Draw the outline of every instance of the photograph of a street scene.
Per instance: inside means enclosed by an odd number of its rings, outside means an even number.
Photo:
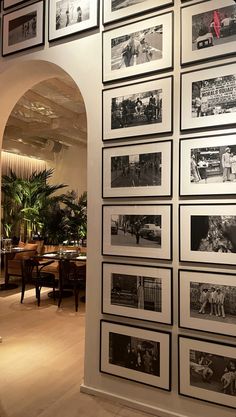
[[[208,283],[196,282],[190,281],[190,317],[198,319],[215,321],[223,323],[236,324],[236,286],[222,285],[215,283]],[[214,326],[214,323],[211,324]]]
[[[192,16],[192,51],[199,49],[205,48],[212,47],[219,45],[223,45],[227,43],[236,41],[236,5],[234,4],[232,5],[215,9],[202,13]]]
[[[152,186],[157,186],[161,185],[162,171],[162,152],[152,152],[154,153],[138,154],[131,154],[120,156],[111,157],[111,188],[129,187]]]
[[[192,85],[192,118],[203,117],[227,113],[236,113],[236,74],[231,74],[233,75],[220,76],[216,78],[206,79],[201,81],[193,82]]]
[[[161,225],[161,215],[111,215],[111,245],[118,246],[136,247],[140,247],[161,248],[161,236],[162,232]]]
[[[150,124],[162,123],[162,88],[157,90],[150,91],[146,91],[139,93],[135,93],[124,96],[116,97],[112,98],[111,105],[111,129],[117,129],[130,127],[137,126],[144,126]]]
[[[122,68],[134,66],[147,63],[151,61],[155,61],[162,58],[163,40],[162,42],[163,32],[163,25],[159,25],[153,27],[127,34],[111,39],[111,70],[113,71]]]
[[[232,215],[212,215],[208,216],[204,215],[191,215],[191,250],[194,251],[215,252],[228,253],[236,253],[236,216]]]
[[[109,332],[109,362],[112,364],[140,372],[157,376],[160,376],[160,343],[135,337],[117,333]]]
[[[60,0],[56,2],[56,30],[57,30],[88,20],[90,17],[90,4],[92,0]]]
[[[8,44],[10,46],[17,44],[36,37],[37,19],[37,11],[33,11],[33,12],[23,15],[9,21]]]
[[[236,145],[229,145],[225,144],[224,146],[193,148],[191,150],[190,173],[190,180],[192,184],[216,183],[231,182],[236,182]]]
[[[131,6],[141,3],[143,3],[147,0],[111,0],[111,7],[112,11],[114,11]]]
[[[191,349],[190,352],[190,365],[190,385],[203,389],[212,391],[223,394],[234,396],[236,395],[236,381],[235,377],[236,373],[236,358],[232,358],[209,353]]]
[[[162,304],[162,279],[145,276],[129,275],[121,273],[112,273],[111,278],[111,304],[121,306],[143,310],[148,310],[157,312],[161,312]]]

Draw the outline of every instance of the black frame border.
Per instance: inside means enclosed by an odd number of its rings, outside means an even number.
[[[133,207],[137,206],[141,207],[148,206],[156,206],[154,207],[161,206],[166,206],[170,207],[170,229],[169,233],[170,243],[170,258],[152,258],[145,256],[141,257],[141,259],[148,259],[160,261],[172,261],[173,257],[173,206],[170,202],[170,204],[153,204],[155,203],[147,204],[137,204],[134,203],[130,204],[103,204],[102,207],[102,243],[101,241],[102,247],[101,246],[102,251],[101,256],[107,256],[127,258],[140,258],[140,255],[135,256],[127,255],[120,255],[110,254],[104,253],[103,247],[104,239],[103,233],[104,221],[104,207],[117,207],[128,206]]]
[[[102,198],[104,199],[108,199],[113,198],[111,199],[128,198],[133,198],[137,199],[142,198],[172,198],[173,194],[173,141],[174,140],[171,139],[167,140],[163,140],[150,142],[134,143],[126,143],[121,145],[117,145],[104,147],[102,149]],[[170,194],[164,195],[159,194],[157,195],[150,195],[152,196],[147,195],[141,196],[143,195],[135,196],[124,195],[120,196],[107,196],[109,197],[104,196],[104,170],[105,160],[104,162],[106,149],[122,148],[130,146],[134,146],[154,144],[159,145],[157,144],[162,143],[164,142],[170,142]],[[151,187],[150,185],[148,188]]]
[[[103,320],[100,320],[100,342],[99,363],[99,372],[108,375],[121,379],[125,379],[125,380],[148,386],[155,388],[160,389],[163,391],[171,392],[172,388],[172,360],[171,362],[172,354],[172,336],[171,332],[166,331],[157,329],[152,329],[139,326],[137,326],[129,324],[125,324],[108,320],[101,319]],[[125,377],[120,376],[103,371],[101,365],[102,343],[102,324],[103,322],[122,326],[135,328],[146,331],[151,331],[157,333],[165,334],[168,335],[169,359],[169,380],[168,378],[169,385],[168,389],[145,383],[141,381],[136,381],[136,380]]]
[[[75,32],[64,35],[51,39],[50,38],[50,2],[56,1],[54,0],[48,0],[48,40],[49,44],[53,44],[53,43],[62,41],[66,38],[71,38],[74,36],[78,36],[92,30],[99,28],[100,8],[100,0],[96,0],[97,2],[97,20],[96,24],[84,29],[75,31]],[[90,2],[93,2],[95,0],[90,0]]]
[[[187,71],[180,73],[180,132],[181,134],[185,133],[198,132],[204,132],[217,130],[235,128],[236,126],[236,121],[233,123],[222,124],[209,126],[194,127],[190,127],[184,128],[182,126],[182,105],[183,79],[186,74],[195,73],[202,71],[214,69],[220,67],[224,67],[232,65],[235,65],[235,75],[236,73],[236,61],[232,62],[231,62],[224,64],[220,64],[194,70]],[[209,77],[211,77],[210,74]]]
[[[197,270],[183,269],[182,268],[178,270],[178,327],[181,329],[186,329],[192,331],[192,330],[205,333],[209,333],[213,335],[220,335],[226,337],[234,337],[236,336],[225,333],[221,333],[208,330],[204,330],[200,328],[189,327],[181,325],[181,316],[180,312],[181,308],[181,298],[182,300],[181,293],[181,280],[182,282],[181,276],[181,272],[197,273],[205,274],[208,275],[213,273],[213,272],[201,270],[201,271]],[[214,271],[214,274],[219,276],[220,275],[225,275],[235,277],[235,284],[236,282],[236,272],[234,275],[233,273],[217,272]],[[214,324],[214,320],[212,323]],[[223,327],[224,323],[222,323]]]
[[[109,262],[103,261],[102,264],[102,283],[101,302],[101,306],[102,314],[105,314],[110,316],[119,317],[123,317],[134,320],[144,321],[149,323],[153,323],[164,324],[169,326],[173,326],[173,267],[147,265],[139,264],[133,264],[113,262]],[[170,315],[170,322],[162,322],[160,321],[143,319],[135,317],[131,317],[124,315],[115,314],[108,312],[104,311],[104,307],[103,303],[104,299],[104,264],[115,265],[132,266],[158,269],[162,269],[169,270],[170,272],[170,310],[171,308]]]
[[[161,13],[154,16],[145,17],[144,19],[140,19],[134,22],[129,22],[116,27],[108,29],[102,32],[102,82],[104,85],[108,85],[112,83],[118,83],[123,81],[134,80],[137,78],[141,78],[154,75],[156,74],[168,72],[173,70],[174,64],[174,14],[173,9],[172,11],[166,12]],[[162,68],[155,70],[140,72],[134,75],[129,75],[113,79],[107,80],[104,79],[104,37],[106,33],[134,24],[165,15],[170,13],[172,21],[171,26],[172,33],[171,34],[171,49],[170,53],[171,57],[171,65],[167,67]]]
[[[204,264],[213,265],[226,266],[233,267],[234,265],[235,264],[222,263],[202,261],[185,260],[181,259],[181,207],[184,206],[231,206],[235,206],[236,208],[236,203],[192,203],[189,203],[185,204],[179,204],[179,214],[178,218],[179,230],[179,262],[184,263]]]
[[[45,0],[39,0],[32,3],[28,4],[23,7],[10,11],[2,16],[2,38],[1,53],[2,57],[4,57],[19,53],[25,51],[45,45]],[[3,53],[3,49],[4,45],[3,46],[4,26],[4,17],[8,15],[22,10],[33,5],[38,3],[42,3],[42,41],[35,45],[24,47],[15,51],[8,53]],[[6,36],[9,33],[7,32]],[[24,4],[25,2],[25,0],[24,0]]]
[[[180,372],[181,367],[180,366],[180,339],[189,339],[194,341],[195,340],[199,341],[218,345],[231,347],[236,349],[236,345],[231,344],[227,343],[222,343],[218,341],[214,341],[200,338],[196,337],[187,336],[179,334],[178,337],[178,394],[181,396],[194,399],[198,401],[201,401],[206,402],[212,404],[219,405],[222,407],[226,407],[231,409],[235,409],[236,407],[230,406],[226,404],[219,403],[203,399],[198,397],[194,397],[190,395],[181,393],[180,388],[180,381],[181,377]]]
[[[152,138],[154,135],[156,138],[161,137],[168,136],[173,134],[173,121],[174,117],[173,113],[174,99],[174,80],[173,75],[169,75],[164,77],[145,80],[144,80],[130,84],[121,85],[114,87],[110,87],[102,90],[102,141],[105,142],[121,140],[133,140],[134,138],[143,138],[147,137]],[[118,89],[142,84],[151,82],[156,81],[160,81],[167,78],[171,79],[170,80],[171,86],[171,107],[170,112],[171,110],[170,130],[162,132],[148,133],[143,133],[139,135],[132,135],[122,137],[119,136],[115,138],[111,138],[105,139],[104,136],[104,96],[107,91],[114,90],[114,91]]]
[[[196,6],[194,5],[199,5],[202,3],[207,3],[210,1],[208,0],[203,0],[198,2],[185,5],[181,7],[180,12],[180,59],[180,63],[181,67],[185,67],[195,65],[201,64],[205,62],[210,62],[216,60],[224,59],[232,57],[236,55],[236,40],[235,43],[235,52],[225,53],[224,55],[224,53],[210,57],[192,60],[187,62],[183,62],[183,58],[182,54],[183,50],[183,38],[184,40],[183,33],[183,25],[182,10],[186,8]],[[199,14],[201,14],[200,11]],[[184,0],[187,1],[189,0]]]
[[[208,138],[212,138],[213,142],[215,137],[222,137],[227,136],[231,137],[235,136],[235,147],[236,145],[236,133],[232,133],[226,132],[225,134],[223,133],[221,134],[217,133],[214,135],[209,135],[193,137],[181,137],[179,141],[179,182],[178,186],[179,190],[179,196],[180,198],[184,197],[195,198],[200,197],[204,198],[217,196],[220,197],[226,197],[226,198],[235,196],[235,193],[223,194],[216,193],[214,194],[181,194],[181,182],[182,178],[181,173],[181,154],[182,156],[181,144],[185,141]],[[214,147],[214,143],[212,143],[212,147]],[[210,185],[210,184],[211,183],[207,184]]]

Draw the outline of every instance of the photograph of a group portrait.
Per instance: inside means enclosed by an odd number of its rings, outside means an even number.
[[[210,128],[231,127],[236,125],[236,119],[234,116],[236,113],[236,64],[228,64],[220,66],[216,66],[211,68],[183,73],[181,77],[181,130],[192,130],[202,128]]]
[[[157,197],[166,196],[170,196],[172,192],[172,141],[161,141],[132,145],[128,145],[103,148],[103,198],[112,197],[132,197],[153,196]]]
[[[151,267],[139,265],[123,264],[104,262],[102,266],[102,283],[103,293],[102,312],[106,314],[110,314],[144,320],[169,324],[172,324],[172,268]]]
[[[148,205],[103,205],[103,254],[107,255],[124,256],[161,259],[171,259],[172,253],[171,231],[172,215],[172,209],[171,205],[157,205],[152,204]]]
[[[103,82],[113,81],[119,79],[136,76],[145,73],[145,74],[167,69],[172,67],[173,62],[172,45],[172,28],[173,12],[162,14],[154,17],[141,20],[137,22],[103,32]]]
[[[236,172],[236,135],[228,134],[224,135],[217,135],[200,137],[196,139],[192,138],[180,140],[180,196],[197,195],[226,195],[235,194]]]
[[[14,53],[44,44],[44,8],[45,6],[44,1],[39,1],[27,6],[23,7],[18,10],[4,14],[3,19],[3,28],[2,51],[3,56],[9,55]]]
[[[99,0],[49,0],[49,41],[53,41],[59,38],[62,38],[86,30],[94,28],[98,26],[98,6]]]
[[[149,13],[155,10],[172,5],[174,2],[174,0],[103,0],[103,22],[104,24],[113,22],[118,20],[122,20],[130,17],[136,15],[142,15],[145,13]]]
[[[184,270],[179,270],[179,323],[180,327],[227,335],[228,336],[236,336],[236,275],[228,273],[212,273],[204,271]]]
[[[101,329],[100,371],[106,373],[123,378],[149,385],[169,391],[171,387],[170,368],[170,333],[145,329],[145,328],[119,324],[102,320],[101,323]]]
[[[123,138],[134,136],[157,135],[164,132],[168,133],[172,131],[172,87],[173,77],[165,77],[165,78],[142,82],[109,89],[103,90],[103,140]]]
[[[179,336],[179,393],[182,395],[210,402],[229,407],[236,408],[236,346],[225,343],[213,342],[201,339],[182,336]]]
[[[180,205],[180,260],[194,262],[235,265],[236,259],[236,219],[235,204],[210,204]]]
[[[182,55],[181,60],[182,64],[187,64],[193,62],[212,59],[227,55],[232,55],[236,53],[236,5],[234,0],[212,0],[208,1],[204,1],[196,4],[189,4],[181,9],[181,19],[182,23],[181,27],[182,31]]]

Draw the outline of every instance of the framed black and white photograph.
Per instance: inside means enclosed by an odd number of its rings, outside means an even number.
[[[172,205],[165,205],[152,204],[148,205],[103,205],[103,255],[107,255],[131,257],[148,258],[171,260],[172,256]]]
[[[185,64],[222,57],[222,56],[231,55],[236,53],[236,5],[234,0],[212,0],[208,1],[203,1],[199,3],[187,5],[181,9],[181,26],[182,32],[181,37],[182,41],[181,52],[181,63]]]
[[[150,330],[140,327],[128,325],[124,325],[103,320],[102,319],[100,329],[100,336],[101,340],[100,347],[100,372],[108,374],[129,380],[148,385],[168,391],[171,391],[171,335],[169,332]]]
[[[34,47],[39,46],[44,44],[44,1],[39,1],[30,5],[9,13],[3,15],[3,25],[2,56],[10,55],[11,54]]]
[[[223,195],[234,195],[236,190],[236,135],[229,135],[207,136],[195,138],[183,139],[180,140],[180,196]]]
[[[171,196],[172,192],[172,140],[167,141],[153,142],[140,144],[109,147],[103,148],[103,198],[116,197],[152,197]]]
[[[49,42],[61,38],[88,30],[93,29],[98,27],[99,0],[49,0]]]
[[[205,340],[198,338],[193,338],[185,336],[179,336],[179,394],[189,397],[228,407],[236,408],[235,382],[236,364],[236,345]]]
[[[229,204],[210,204],[180,205],[180,261],[207,263],[231,265],[235,265],[236,261],[236,204]]]
[[[173,76],[162,78],[103,90],[103,140],[108,140],[149,135],[155,135],[172,132],[172,101],[172,92]]]
[[[203,271],[189,270],[179,270],[179,326],[183,328],[199,330],[211,333],[216,333],[228,336],[236,336],[236,275],[225,273],[212,273]]]
[[[143,320],[168,324],[172,324],[172,269],[170,268],[125,264],[111,263],[104,262],[102,266],[102,284],[103,288],[102,313]]]
[[[18,5],[23,3],[27,1],[28,0],[3,0],[3,9],[6,10],[17,5],[18,7]]]
[[[140,21],[103,32],[103,82],[113,81],[143,74],[147,75],[151,73],[166,70],[171,68],[173,64],[173,34],[172,30],[173,22],[173,12],[171,12],[149,18]]]
[[[181,130],[212,129],[223,127],[232,127],[236,125],[236,63],[208,68],[203,70],[187,72],[181,75]]]
[[[149,13],[154,10],[173,5],[174,0],[103,0],[103,24],[111,23],[118,20],[122,20],[140,14]]]

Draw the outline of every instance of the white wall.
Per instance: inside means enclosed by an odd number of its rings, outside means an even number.
[[[88,174],[88,268],[87,291],[86,320],[86,336],[84,390],[95,393],[112,395],[116,398],[128,401],[139,408],[148,408],[160,416],[180,416],[197,417],[201,416],[228,417],[235,417],[235,411],[195,400],[182,397],[178,395],[177,378],[177,333],[192,333],[179,331],[177,325],[177,280],[178,258],[178,151],[179,125],[179,14],[180,0],[175,0],[175,69],[173,73],[175,77],[174,88],[174,133],[172,137],[174,144],[174,159],[173,168],[174,176],[173,213],[174,217],[173,228],[174,252],[173,264],[174,272],[174,324],[173,329],[168,326],[142,323],[137,323],[150,328],[172,330],[173,337],[172,344],[172,392],[168,393],[154,388],[99,373],[100,321],[101,317],[101,210],[101,155],[102,141],[101,137],[102,127],[101,93],[102,87],[102,36],[98,31],[65,40],[60,44],[50,45],[46,43],[45,47],[12,56],[0,60],[0,139],[2,137],[7,119],[14,105],[26,90],[35,84],[48,78],[62,75],[61,70],[65,71],[72,77],[79,87],[84,98],[87,112],[88,134],[88,158],[87,162]],[[130,259],[129,263],[163,265],[167,263],[143,261]],[[229,339],[211,335],[212,340],[227,340]],[[117,319],[117,321],[135,323],[135,320]],[[203,338],[209,338],[199,333]],[[118,258],[121,263],[123,258]]]

